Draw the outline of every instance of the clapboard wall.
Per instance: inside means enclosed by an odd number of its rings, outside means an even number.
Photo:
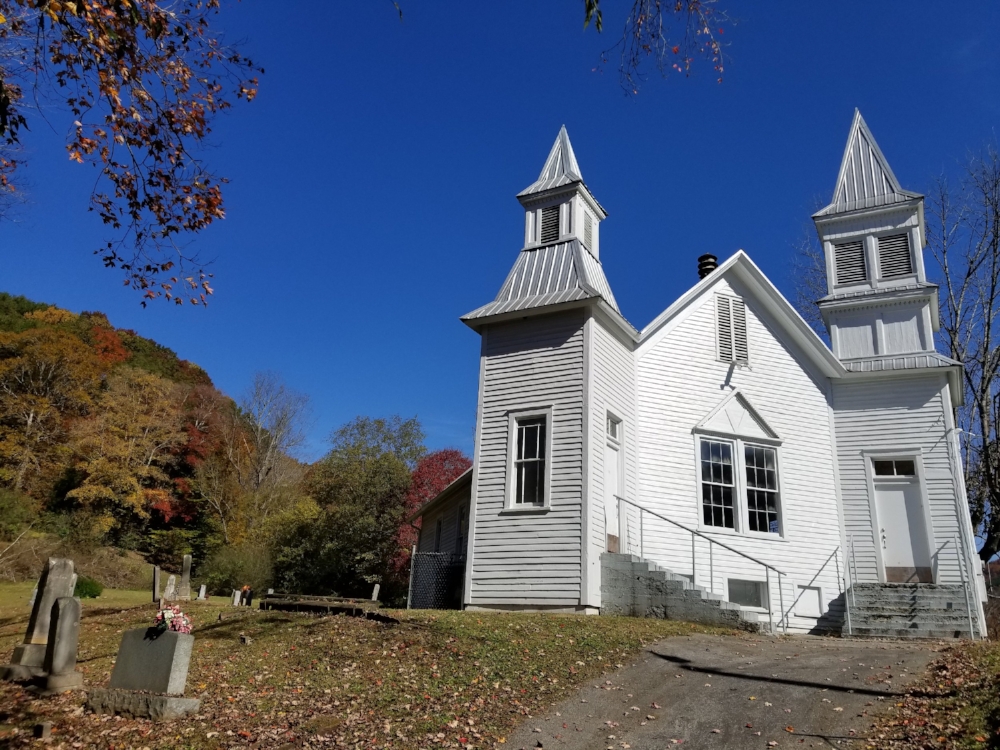
[[[496,608],[534,607],[575,608],[580,605],[581,571],[584,393],[584,338],[585,312],[581,309],[488,326],[483,331],[479,434],[474,473],[473,543],[468,568],[465,600],[466,606]],[[548,435],[551,442],[550,507],[539,512],[519,513],[506,508],[507,473],[510,465],[509,418],[511,411],[549,407],[553,416]]]
[[[774,575],[771,580],[771,606],[777,623],[780,598],[791,612],[790,627],[811,630],[817,620],[794,615],[801,607],[792,606],[802,586],[820,587],[823,609],[828,609],[841,593],[837,554],[841,541],[829,383],[796,345],[785,339],[779,327],[730,274],[721,277],[636,348],[639,503],[786,572],[780,596]],[[783,535],[733,533],[702,526],[697,438],[692,431],[734,388],[738,389],[783,441],[778,450]],[[647,518],[643,529],[644,556],[680,573],[695,576],[696,583],[726,596],[728,578],[766,581],[763,568],[716,547],[710,556],[708,541],[696,539],[693,570],[691,535],[665,523]],[[734,294],[745,299],[750,367],[731,370],[731,364],[717,360],[714,301],[717,293]]]
[[[584,594],[586,604],[598,608],[601,604],[601,569],[600,556],[606,549],[606,518],[604,477],[605,473],[606,420],[609,412],[622,421],[622,432],[620,441],[622,481],[625,499],[636,498],[636,462],[635,371],[632,345],[623,341],[608,329],[599,316],[588,320],[588,349],[589,453],[588,470],[590,477],[587,497],[589,522],[586,587]]]
[[[931,371],[922,375],[883,377],[860,381],[842,380],[834,384],[834,407],[838,453],[847,538],[853,541],[853,557],[856,562],[856,579],[861,582],[879,581],[876,551],[877,519],[873,518],[865,451],[918,451],[921,457],[932,526],[932,564],[937,570],[937,583],[961,583],[961,578],[954,541],[956,537],[963,543],[966,534],[958,525],[966,520],[960,516],[956,501],[958,486],[954,473],[953,445],[947,435],[949,401],[945,375]]]

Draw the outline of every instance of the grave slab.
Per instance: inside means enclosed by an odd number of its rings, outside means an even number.
[[[93,712],[101,714],[118,714],[134,718],[147,718],[157,721],[174,720],[198,711],[202,702],[198,699],[136,692],[114,689],[93,689],[88,692],[87,707]]]
[[[50,627],[43,668],[48,675],[38,679],[43,692],[48,693],[62,692],[68,690],[83,689],[83,676],[76,669],[81,611],[80,600],[72,597],[60,597],[53,606],[50,619]]]
[[[163,600],[168,601],[175,601],[177,598],[177,591],[176,576],[173,575],[168,576],[166,586],[163,595]]]
[[[183,601],[190,601],[191,597],[191,586],[190,582],[192,562],[192,556],[188,554],[183,556],[181,578],[179,586],[177,590],[177,599]]]
[[[161,631],[154,628],[142,628],[125,631],[111,677],[110,684],[111,689],[142,691],[172,695],[183,695],[194,639],[194,635],[167,631]]]

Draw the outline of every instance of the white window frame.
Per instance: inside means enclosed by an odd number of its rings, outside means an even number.
[[[730,534],[776,541],[786,541],[787,537],[784,519],[783,505],[785,495],[783,489],[780,445],[779,441],[759,438],[746,439],[738,436],[721,434],[706,430],[697,430],[694,434],[695,471],[696,475],[698,526],[699,530],[707,533]],[[733,447],[734,457],[734,528],[729,528],[705,524],[702,495],[701,460],[701,440],[730,443]],[[748,488],[746,479],[745,450],[746,446],[766,448],[774,451],[777,483],[778,532],[751,531],[749,527],[749,506],[747,494]]]
[[[537,407],[508,411],[508,434],[505,503],[504,513],[544,513],[550,509],[552,488],[551,484],[553,441],[553,410],[551,406]],[[517,442],[517,426],[519,421],[540,417],[545,419],[545,457],[543,502],[539,504],[519,504],[515,502],[516,484],[516,472],[515,467]]]

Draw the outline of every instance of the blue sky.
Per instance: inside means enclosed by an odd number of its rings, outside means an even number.
[[[602,261],[624,315],[640,329],[697,279],[695,258],[706,251],[725,257],[742,247],[787,294],[791,293],[789,260],[813,207],[831,193],[854,108],[859,106],[904,187],[923,191],[936,173],[959,174],[966,154],[996,139],[1000,116],[1000,52],[992,38],[1000,24],[1000,4],[993,2],[809,2],[719,0],[737,22],[726,29],[728,67],[722,85],[706,64],[689,77],[652,75],[637,97],[624,96],[612,59],[601,72],[598,53],[611,43],[627,0],[605,0],[606,32],[582,32],[582,1],[465,3],[400,0],[405,19],[400,23],[391,2],[288,4],[226,0],[220,26],[266,69],[259,97],[220,119],[203,157],[231,182],[226,193],[227,219],[192,240],[189,249],[213,261],[216,292],[207,310],[155,304],[148,308],[90,253],[105,237],[96,217],[86,211],[91,169],[68,162],[61,146],[72,119],[54,111],[34,126],[27,143],[29,202],[16,223],[0,224],[0,289],[72,309],[105,311],[115,325],[135,329],[204,367],[222,390],[236,397],[256,370],[274,370],[312,399],[313,418],[306,458],[319,457],[330,431],[357,414],[419,416],[432,448],[452,446],[471,452],[476,403],[479,339],[457,317],[494,298],[522,243],[522,210],[513,196],[536,178],[560,125],[566,124],[587,184],[610,213],[602,228]]]

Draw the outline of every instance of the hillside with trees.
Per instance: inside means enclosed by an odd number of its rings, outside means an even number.
[[[403,522],[413,509],[436,494],[469,466],[470,460],[454,449],[428,453],[417,419],[359,417],[333,433],[331,451],[312,466],[296,458],[308,417],[308,398],[291,390],[274,373],[256,373],[245,393],[235,400],[216,389],[207,373],[169,349],[130,330],[115,328],[102,312],[76,313],[0,292],[0,577],[11,579],[37,575],[38,559],[57,550],[81,560],[83,571],[117,585],[134,585],[151,562],[170,569],[188,552],[200,563],[200,577],[218,592],[245,583],[261,586],[273,583],[304,592],[354,594],[378,581],[390,597],[404,590],[414,530]]]

